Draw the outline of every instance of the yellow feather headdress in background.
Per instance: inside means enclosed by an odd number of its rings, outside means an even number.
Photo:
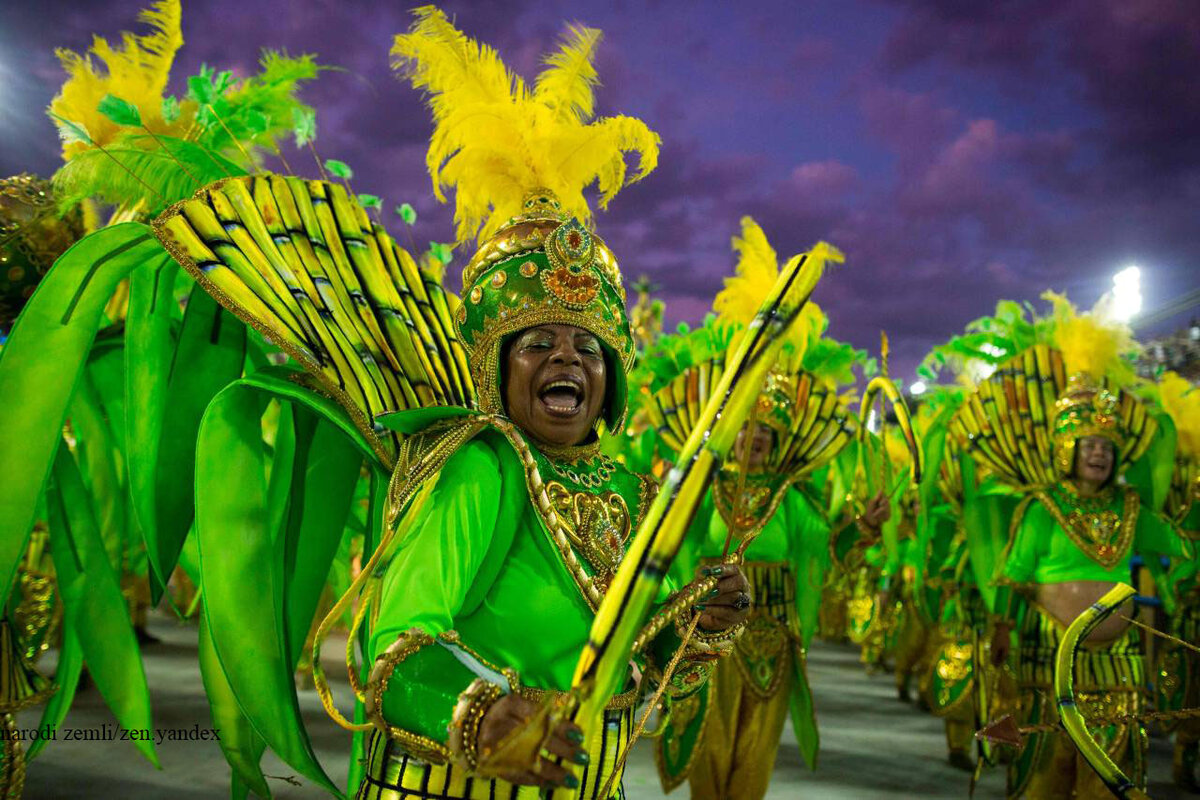
[[[741,236],[733,236],[732,245],[739,257],[734,276],[724,279],[724,286],[714,298],[713,310],[717,313],[717,325],[744,328],[753,318],[762,301],[771,289],[780,272],[776,252],[770,245],[761,227],[750,216],[741,218]],[[827,318],[818,305],[810,300],[801,311],[799,319],[789,328],[786,342],[780,356],[780,369],[786,372],[798,371],[809,345],[820,338],[827,326]],[[798,254],[789,259],[788,265],[808,255],[822,265],[828,262],[841,263],[845,260],[841,252],[825,242],[819,242],[808,254]]]
[[[1065,296],[1048,290],[1041,297],[1052,304],[1053,330],[1054,344],[1063,354],[1065,372],[1068,376],[1085,375],[1097,381],[1108,379],[1118,386],[1127,386],[1136,380],[1135,372],[1126,357],[1137,353],[1141,349],[1133,338],[1130,326],[1108,314],[1108,297],[1102,297],[1091,311],[1079,313]]]
[[[459,241],[484,240],[521,211],[527,192],[546,188],[557,196],[563,212],[587,224],[592,216],[583,190],[595,183],[600,195],[598,202],[603,209],[625,184],[639,180],[655,168],[661,139],[639,119],[617,116],[593,120],[595,86],[599,82],[592,61],[601,36],[599,30],[570,26],[558,51],[548,56],[532,90],[507,68],[494,49],[466,36],[438,9],[428,5],[415,11],[416,20],[408,33],[396,35],[392,52],[395,67],[418,89],[424,90],[436,125],[426,158],[436,197],[445,203],[444,187],[456,189],[456,232]],[[639,153],[638,170],[627,180],[626,153]]]
[[[159,0],[139,13],[139,20],[152,28],[154,32],[140,36],[124,31],[121,44],[115,47],[102,37],[96,35],[91,46],[83,55],[67,49],[56,49],[56,54],[69,77],[49,106],[50,113],[81,126],[95,144],[103,147],[109,145],[120,132],[120,126],[96,110],[102,99],[109,94],[120,97],[138,107],[144,125],[157,134],[179,135],[191,122],[191,113],[183,113],[172,123],[163,122],[162,102],[175,54],[182,45],[180,0]],[[93,146],[70,135],[64,135],[63,158],[67,160]],[[100,71],[92,56],[105,66]]]
[[[1188,381],[1174,372],[1167,371],[1159,380],[1159,391],[1161,404],[1174,423],[1177,433],[1179,454],[1193,460],[1200,459],[1200,387],[1194,386]]]

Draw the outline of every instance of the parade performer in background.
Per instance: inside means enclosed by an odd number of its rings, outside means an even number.
[[[762,798],[767,791],[784,723],[790,712],[805,761],[815,769],[818,745],[815,715],[805,670],[806,649],[814,633],[828,559],[830,531],[821,499],[806,496],[802,483],[850,442],[856,427],[847,396],[838,396],[838,387],[851,382],[857,353],[848,346],[822,337],[828,321],[810,302],[762,388],[755,408],[699,509],[672,571],[678,581],[685,581],[697,570],[718,571],[738,562],[752,585],[753,611],[731,657],[719,663],[711,684],[674,707],[658,743],[657,762],[665,791],[688,779],[692,798]],[[736,272],[713,302],[715,314],[698,329],[662,337],[638,367],[646,385],[635,388],[651,425],[661,439],[661,456],[671,461],[698,410],[722,371],[729,343],[747,324],[779,272],[775,254],[758,224],[744,217],[741,234],[732,241],[739,256]],[[887,509],[879,500],[869,508],[863,524],[876,530]]]
[[[1146,450],[1155,428],[1143,405],[1128,391],[1134,377],[1120,356],[1130,348],[1128,329],[1108,318],[1104,299],[1092,312],[1080,315],[1060,296],[1048,295],[1054,305],[1053,324],[1044,328],[1054,348],[1043,341],[1023,349],[980,386],[954,419],[956,435],[991,472],[1017,486],[1041,486],[1025,493],[1010,521],[1011,538],[998,566],[992,657],[997,664],[1008,658],[1010,630],[1018,629],[1017,667],[1023,725],[1051,720],[1054,710],[1051,686],[1055,650],[1065,626],[1116,582],[1129,580],[1132,553],[1191,558],[1191,547],[1164,521],[1140,505],[1139,494],[1117,481],[1119,473]],[[1094,633],[1092,647],[1077,660],[1075,679],[1085,716],[1099,719],[1140,710],[1146,674],[1139,638],[1123,622],[1111,620]],[[1009,769],[1008,794],[1012,797],[1100,796],[1106,789],[1066,737],[1053,732],[1031,735]],[[1106,724],[1099,733],[1109,754],[1144,781],[1145,734],[1139,722]]]
[[[1176,434],[1175,455],[1163,511],[1195,548],[1200,541],[1200,389],[1175,373],[1167,371],[1157,379],[1157,399]],[[1200,654],[1174,643],[1166,643],[1159,649],[1156,682],[1159,710],[1173,711],[1200,706]],[[1194,644],[1200,641],[1200,584],[1195,569],[1180,565],[1166,576],[1167,589],[1163,601],[1171,607],[1171,634],[1179,640]],[[1193,793],[1200,793],[1196,772],[1198,751],[1200,747],[1200,720],[1190,718],[1178,721],[1171,729],[1174,733],[1173,777],[1177,787]]]

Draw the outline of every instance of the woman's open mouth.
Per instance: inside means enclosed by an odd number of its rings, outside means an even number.
[[[546,383],[538,392],[538,398],[547,414],[558,417],[572,417],[583,409],[586,392],[582,381],[570,378],[559,378]]]

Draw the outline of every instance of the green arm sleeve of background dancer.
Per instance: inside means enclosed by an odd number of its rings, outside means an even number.
[[[790,490],[781,510],[785,516],[785,521],[791,540],[791,547],[795,560],[796,600],[798,617],[803,641],[807,647],[816,631],[824,581],[831,562],[831,556],[827,545],[832,530],[826,518],[801,491]]]

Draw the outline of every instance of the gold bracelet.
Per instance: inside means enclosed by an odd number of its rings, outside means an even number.
[[[740,636],[745,626],[745,622],[740,622],[721,631],[705,632],[698,625],[688,642],[684,657],[689,660],[710,660],[728,655],[733,649],[735,642]],[[687,631],[687,626],[681,617],[675,621],[676,632],[682,641]]]
[[[449,760],[450,752],[443,744],[427,737],[389,724],[383,716],[383,698],[391,678],[398,664],[424,647],[433,644],[434,639],[418,627],[399,633],[395,642],[376,658],[364,690],[364,710],[368,719],[376,728],[401,744],[407,752],[416,757],[435,764],[441,764]]]
[[[472,774],[476,771],[479,763],[478,742],[479,730],[483,719],[486,714],[503,693],[500,687],[481,678],[476,678],[459,696],[449,727],[448,743],[451,750]]]

